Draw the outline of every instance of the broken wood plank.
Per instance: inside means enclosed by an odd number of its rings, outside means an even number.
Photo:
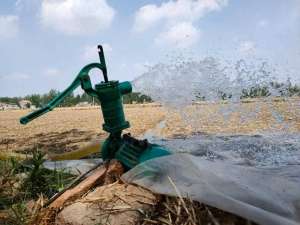
[[[104,179],[107,169],[104,164],[98,168],[93,171],[92,174],[76,186],[66,191],[53,202],[49,205],[49,208],[53,208],[58,209],[62,207],[66,202],[79,197],[80,196],[85,193],[99,182],[99,181]]]

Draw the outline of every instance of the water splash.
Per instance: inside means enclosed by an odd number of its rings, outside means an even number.
[[[190,59],[186,59],[182,57],[174,58],[168,63],[160,63],[148,68],[148,71],[133,81],[135,91],[141,92],[150,96],[153,100],[161,103],[169,108],[175,109],[180,112],[184,120],[193,126],[197,124],[198,118],[205,112],[201,112],[201,106],[194,115],[183,111],[188,106],[199,103],[215,103],[220,104],[219,109],[211,114],[209,119],[214,120],[218,114],[222,114],[224,121],[228,120],[233,113],[238,112],[241,114],[240,121],[242,123],[255,118],[260,111],[261,105],[260,101],[255,102],[256,106],[250,111],[240,106],[246,97],[258,97],[263,96],[265,102],[270,105],[271,114],[278,123],[284,123],[283,115],[271,107],[273,97],[287,98],[289,94],[288,90],[290,86],[289,80],[285,83],[280,82],[275,78],[279,75],[276,69],[263,60],[245,61],[247,60],[239,60],[235,62],[225,61],[211,57],[207,57],[200,60]]]
[[[149,95],[155,100],[169,106],[178,107],[190,104],[198,100],[214,101],[218,101],[226,99],[233,102],[240,101],[241,97],[248,92],[255,92],[256,89],[261,89],[256,91],[266,91],[262,88],[268,88],[268,96],[279,96],[287,92],[288,85],[283,85],[279,88],[275,88],[271,85],[276,82],[276,70],[271,68],[266,61],[260,61],[248,63],[244,60],[240,60],[233,64],[212,57],[208,57],[198,61],[190,59],[186,59],[182,58],[175,60],[170,63],[160,63],[148,68],[148,71],[133,81],[135,90],[142,92]]]
[[[181,138],[165,140],[154,140],[158,143],[166,146],[173,151],[187,153],[212,161],[225,161],[247,166],[270,168],[277,168],[285,166],[296,165],[300,165],[300,134],[292,134],[276,133],[278,134],[248,135],[228,135],[230,136],[207,135],[201,134],[192,136],[188,138]]]

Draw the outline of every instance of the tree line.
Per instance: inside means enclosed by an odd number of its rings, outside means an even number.
[[[45,105],[51,101],[54,98],[60,94],[61,93],[57,90],[53,89],[48,92],[49,93],[43,94],[34,94],[28,95],[24,97],[0,97],[0,102],[8,104],[15,104],[19,106],[19,101],[24,99],[25,100],[29,100],[32,104],[39,108]],[[90,104],[95,105],[99,105],[98,99],[92,97],[85,93],[76,95],[72,93],[72,94],[68,95],[59,106],[64,107],[74,106],[78,104],[78,103],[87,102]],[[123,96],[123,101],[125,104],[140,103],[152,102],[152,100],[149,96],[136,92],[134,92]]]
[[[240,99],[247,98],[267,97],[272,95],[272,91],[276,90],[279,95],[283,97],[300,96],[300,86],[295,84],[293,85],[289,82],[285,83],[271,82],[269,86],[258,86],[243,90]],[[24,97],[0,97],[0,102],[10,104],[14,104],[19,105],[19,101],[23,99],[28,100],[37,107],[41,107],[45,105],[61,93],[57,90],[52,89],[48,93],[44,94],[36,94],[28,95]],[[64,99],[64,101],[59,106],[64,107],[74,106],[82,102],[87,102],[93,105],[99,105],[98,99],[90,96],[85,93],[76,95],[72,93]],[[138,92],[134,92],[123,96],[123,101],[125,104],[140,103],[145,103],[152,102],[152,100],[149,96],[142,94]],[[233,96],[229,93],[224,93],[220,92],[219,95],[222,100],[229,99]],[[200,100],[205,100],[205,97],[202,97],[200,92],[196,97]]]
[[[271,82],[268,86],[266,85],[259,85],[247,89],[243,89],[240,96],[240,99],[250,98],[267,97],[273,95],[284,97],[300,96],[300,86],[299,86],[288,81],[287,83]],[[220,91],[218,94],[219,98],[223,100],[229,99],[233,98],[231,93],[225,93]],[[200,92],[197,95],[197,99],[201,100],[205,100],[205,96],[202,96]]]
[[[269,86],[259,86],[253,87],[248,90],[243,90],[241,98],[246,98],[263,97],[267,97],[271,95],[272,95],[272,90],[277,92],[277,96],[278,95],[282,97],[285,97],[300,96],[300,86],[294,85],[288,80],[287,83],[285,83],[271,82]]]

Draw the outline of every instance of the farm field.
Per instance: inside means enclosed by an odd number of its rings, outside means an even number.
[[[266,101],[262,99],[247,100],[240,104],[215,103],[199,102],[189,106],[178,109],[170,109],[154,103],[125,105],[125,112],[127,120],[131,122],[131,127],[124,132],[130,132],[133,136],[141,138],[155,136],[163,138],[179,138],[201,133],[229,135],[236,134],[255,134],[275,132],[300,132],[300,98],[286,101],[280,100]],[[108,135],[101,128],[103,121],[99,107],[75,107],[71,108],[58,108],[24,126],[18,123],[20,118],[30,112],[25,110],[0,111],[0,153],[13,152],[31,154],[36,165],[38,161],[36,151],[48,154],[73,151],[96,140],[103,139]],[[7,224],[18,224],[20,220],[33,221],[37,218],[39,210],[34,212],[28,211],[31,202],[37,209],[41,208],[39,201],[43,202],[45,197],[33,195],[37,193],[46,193],[46,198],[54,195],[49,191],[53,186],[55,193],[59,192],[60,188],[68,184],[74,178],[70,175],[48,170],[42,167],[39,171],[40,177],[33,176],[34,172],[27,172],[29,178],[19,178],[19,173],[13,174],[22,164],[7,160],[1,161],[0,198],[0,221],[13,221]],[[145,221],[157,221],[172,220],[168,217],[163,217],[174,211],[178,212],[175,219],[180,225],[187,217],[189,212],[195,212],[194,224],[201,219],[201,224],[211,224],[212,217],[221,224],[253,224],[245,219],[230,213],[209,206],[202,203],[185,199],[185,203],[188,207],[187,212],[178,209],[182,206],[179,198],[162,195],[154,214],[149,217],[141,218],[145,224],[152,224]],[[19,206],[27,207],[22,215],[12,213],[7,209]],[[32,191],[32,187],[39,187],[38,191]],[[24,194],[20,190],[28,186]],[[117,187],[123,186],[116,181]],[[38,181],[43,179],[42,186]],[[127,191],[121,192],[124,197]],[[110,204],[115,200],[109,199]],[[106,187],[113,187],[109,183]],[[116,189],[111,189],[114,194]],[[22,202],[26,202],[25,206]]]
[[[125,108],[126,119],[131,122],[131,127],[125,132],[130,132],[133,136],[140,137],[147,131],[151,130],[155,135],[167,138],[191,134],[199,132],[207,133],[240,134],[254,134],[263,132],[287,130],[291,132],[300,132],[300,114],[299,99],[291,99],[288,101],[279,101],[267,102],[255,100],[236,106],[229,104],[217,104],[201,103],[187,107],[179,112],[175,110],[170,110],[157,104],[131,105],[126,105]],[[30,112],[25,110],[0,111],[0,151],[11,151],[24,153],[28,153],[37,149],[44,152],[57,153],[75,150],[93,140],[101,139],[105,138],[107,134],[102,130],[102,125],[103,121],[99,107],[92,107],[88,108],[59,108],[39,118],[24,126],[19,124],[19,118]],[[243,121],[243,116],[251,118]],[[228,114],[225,113],[230,110],[233,110]],[[157,125],[164,121],[163,125]]]

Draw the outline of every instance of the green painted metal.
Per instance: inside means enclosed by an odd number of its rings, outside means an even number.
[[[45,106],[21,118],[20,123],[25,125],[25,124],[52,110],[62,102],[64,98],[75,90],[79,86],[89,95],[98,98],[101,105],[102,114],[104,119],[103,130],[107,131],[110,134],[103,144],[101,150],[103,160],[108,160],[114,158],[118,159],[128,170],[138,164],[150,159],[170,154],[168,150],[161,146],[150,144],[145,140],[141,141],[134,138],[127,134],[122,136],[122,131],[130,127],[129,123],[125,118],[123,107],[122,96],[132,92],[132,86],[130,82],[109,81],[107,75],[107,71],[103,49],[101,45],[98,45],[100,63],[92,63],[84,66],[69,87],[51,101]],[[89,72],[95,68],[100,69],[103,75],[104,81],[98,84],[93,88],[89,75]]]
[[[170,153],[167,149],[162,146],[148,143],[146,147],[142,147],[138,145],[131,144],[125,141],[118,150],[115,155],[115,158],[122,162],[126,169],[129,169],[141,163],[151,159],[168,155],[170,155]]]
[[[119,83],[118,81],[108,81],[107,83],[103,83],[96,85],[96,90],[98,98],[101,104],[102,111],[104,120],[103,129],[104,130],[110,133],[116,133],[130,127],[129,122],[125,120],[125,115],[124,115],[122,99],[122,95],[130,93],[132,89],[131,84],[128,82]]]

